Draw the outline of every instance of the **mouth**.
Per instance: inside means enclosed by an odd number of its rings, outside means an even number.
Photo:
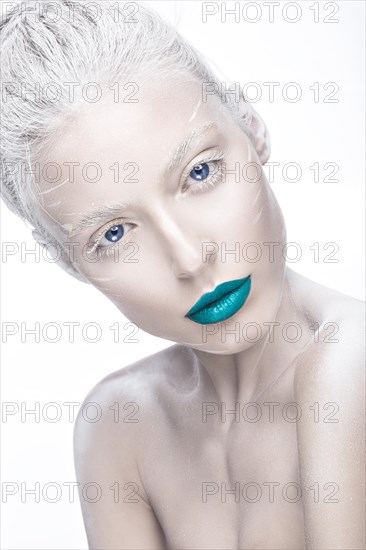
[[[251,286],[251,275],[247,277],[226,282],[219,285],[211,292],[204,294],[184,316],[199,324],[208,324],[221,322],[233,316],[245,303],[249,294]]]

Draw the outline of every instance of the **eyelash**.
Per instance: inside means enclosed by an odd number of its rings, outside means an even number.
[[[225,153],[222,149],[217,151],[213,151],[208,157],[204,157],[199,160],[194,162],[182,175],[183,183],[182,188],[189,193],[195,194],[203,190],[211,187],[215,187],[224,172],[223,165],[223,161],[225,157]],[[128,241],[128,237],[123,237],[113,245],[104,247],[100,247],[99,244],[105,233],[115,225],[132,225],[127,223],[123,224],[124,219],[116,219],[106,227],[101,229],[92,245],[91,249],[86,253],[89,254],[96,252],[98,257],[109,256],[123,243],[125,245]],[[200,164],[210,163],[211,162],[217,162],[217,169],[214,173],[214,175],[199,183],[187,186],[186,181],[193,168]],[[129,234],[133,231],[129,230]]]
[[[210,157],[205,157],[193,163],[182,175],[182,177],[184,180],[183,188],[189,189],[188,193],[192,193],[194,194],[204,189],[208,189],[210,187],[214,187],[223,174],[223,161],[225,154],[223,150],[218,151],[214,151],[208,156]],[[200,164],[210,163],[209,162],[218,162],[218,168],[214,175],[208,179],[196,184],[185,187],[186,181],[190,173],[194,167]]]

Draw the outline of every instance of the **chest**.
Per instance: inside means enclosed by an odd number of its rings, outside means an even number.
[[[200,429],[192,429],[191,433],[167,433],[155,458],[149,459],[150,469],[146,472],[147,488],[152,504],[164,531],[169,548],[184,549],[254,549],[305,548],[302,509],[302,493],[299,476],[298,453],[295,422],[275,421],[239,423],[231,423],[230,429],[218,432],[216,428],[211,429],[207,426]]]

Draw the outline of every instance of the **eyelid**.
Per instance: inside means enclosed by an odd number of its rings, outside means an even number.
[[[94,242],[98,240],[102,237],[103,237],[105,232],[115,225],[118,225],[120,221],[121,222],[126,223],[126,218],[117,218],[113,220],[109,222],[108,222],[98,230],[96,234],[96,238],[92,240]]]
[[[194,167],[195,166],[201,163],[208,162],[214,160],[222,160],[227,153],[222,149],[217,148],[211,151],[211,148],[197,155],[197,158],[190,162],[189,166],[182,174],[181,178],[184,182],[186,178],[187,178]]]
[[[117,218],[109,222],[108,222],[103,226],[95,233],[92,236],[88,244],[87,254],[91,254],[95,251],[98,246],[100,241],[104,236],[107,231],[116,225],[129,225],[125,218]]]

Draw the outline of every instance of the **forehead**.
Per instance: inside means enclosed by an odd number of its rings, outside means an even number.
[[[223,127],[231,121],[228,112],[217,96],[202,97],[202,84],[196,81],[174,81],[160,86],[142,82],[133,82],[121,85],[118,96],[110,94],[97,103],[83,103],[74,119],[61,126],[40,161],[42,176],[40,180],[38,200],[46,214],[49,229],[66,236],[74,220],[86,210],[115,199],[119,195],[133,202],[148,184],[151,189],[158,174],[174,150],[189,133],[203,126]],[[138,184],[135,176],[133,184],[126,176],[138,171]]]
[[[74,120],[62,126],[53,139],[52,147],[48,152],[48,156],[56,156],[61,159],[62,155],[70,159],[90,160],[90,157],[103,160],[107,157],[116,160],[124,154],[133,153],[141,156],[146,152],[145,145],[156,146],[167,143],[173,145],[171,138],[179,139],[191,128],[195,127],[199,121],[204,121],[208,116],[213,117],[218,121],[225,115],[223,103],[214,94],[207,96],[202,91],[202,84],[196,81],[178,81],[168,82],[160,87],[155,83],[151,86],[147,83],[132,81],[119,86],[119,95],[110,93],[101,101],[94,103],[84,102]]]

